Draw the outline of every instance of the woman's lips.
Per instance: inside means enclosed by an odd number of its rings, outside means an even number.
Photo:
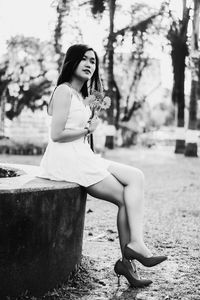
[[[82,70],[87,74],[91,74],[91,71],[89,70]]]

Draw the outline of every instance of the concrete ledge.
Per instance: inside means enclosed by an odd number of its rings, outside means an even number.
[[[0,178],[0,283],[0,299],[6,298],[6,296],[17,296],[27,290],[33,295],[40,296],[57,285],[64,282],[70,273],[81,260],[82,244],[86,198],[86,192],[82,187],[71,183],[46,180],[34,177],[37,172],[37,167],[22,165],[12,165],[6,164],[6,167],[17,168],[25,173],[17,177],[5,178]]]

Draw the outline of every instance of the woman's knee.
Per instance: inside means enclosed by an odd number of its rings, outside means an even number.
[[[145,178],[144,174],[140,169],[136,168],[132,168],[130,176],[131,184],[136,185],[142,187],[144,186],[144,182]]]

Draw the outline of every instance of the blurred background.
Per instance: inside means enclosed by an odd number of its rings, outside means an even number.
[[[172,146],[175,153],[181,153],[187,156],[197,156],[200,143],[200,64],[199,39],[200,1],[196,0],[145,1],[123,0],[36,0],[32,1],[20,0],[16,1],[6,0],[0,0],[0,24],[1,28],[0,41],[0,154],[42,154],[48,141],[48,130],[49,118],[47,114],[47,105],[58,76],[64,55],[68,47],[75,43],[85,43],[91,45],[97,52],[100,58],[101,68],[101,76],[106,94],[112,98],[112,104],[110,109],[101,115],[102,122],[94,136],[94,143],[97,153],[103,153],[107,149],[137,145],[150,148],[159,144]]]

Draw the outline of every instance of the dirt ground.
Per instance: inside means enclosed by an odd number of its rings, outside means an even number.
[[[106,158],[140,168],[145,173],[145,224],[144,229],[146,242],[154,254],[161,254],[168,255],[168,261],[152,268],[146,268],[136,263],[141,277],[151,279],[154,284],[142,289],[136,289],[130,288],[125,278],[121,278],[121,283],[119,287],[113,268],[115,262],[120,256],[116,220],[117,208],[113,205],[104,201],[88,197],[86,212],[83,246],[83,269],[77,278],[82,282],[76,286],[72,285],[71,289],[65,292],[57,291],[44,299],[54,299],[111,300],[167,300],[171,299],[190,300],[200,300],[200,174],[200,158],[187,158],[183,155],[174,154],[172,147],[161,147],[147,148],[134,147],[127,149],[121,148],[110,150],[105,153]],[[7,157],[7,162],[22,163],[21,159],[16,156],[14,161]],[[38,164],[39,157],[35,157],[33,164]],[[0,161],[5,161],[5,157],[0,156]],[[29,163],[28,158],[23,163]]]
[[[122,279],[122,284],[118,288],[117,281],[113,269],[113,265],[120,256],[116,227],[116,216],[117,210],[115,206],[106,202],[88,197],[83,249],[83,254],[91,258],[95,261],[94,266],[96,275],[101,284],[97,285],[90,296],[80,298],[85,300],[94,299],[110,299],[115,300],[119,299],[156,300],[166,299],[196,300],[200,299],[200,179],[200,158],[187,158],[182,155],[177,155],[173,153],[174,148],[168,147],[158,147],[153,149],[143,149],[139,148],[123,149],[119,149],[112,151],[108,151],[105,156],[109,159],[120,162],[140,168],[145,173],[145,197],[146,201],[145,218],[145,240],[154,253],[164,254],[168,255],[168,260],[160,265],[149,269],[137,264],[141,277],[153,279],[153,284],[145,289],[130,289],[125,279]]]

